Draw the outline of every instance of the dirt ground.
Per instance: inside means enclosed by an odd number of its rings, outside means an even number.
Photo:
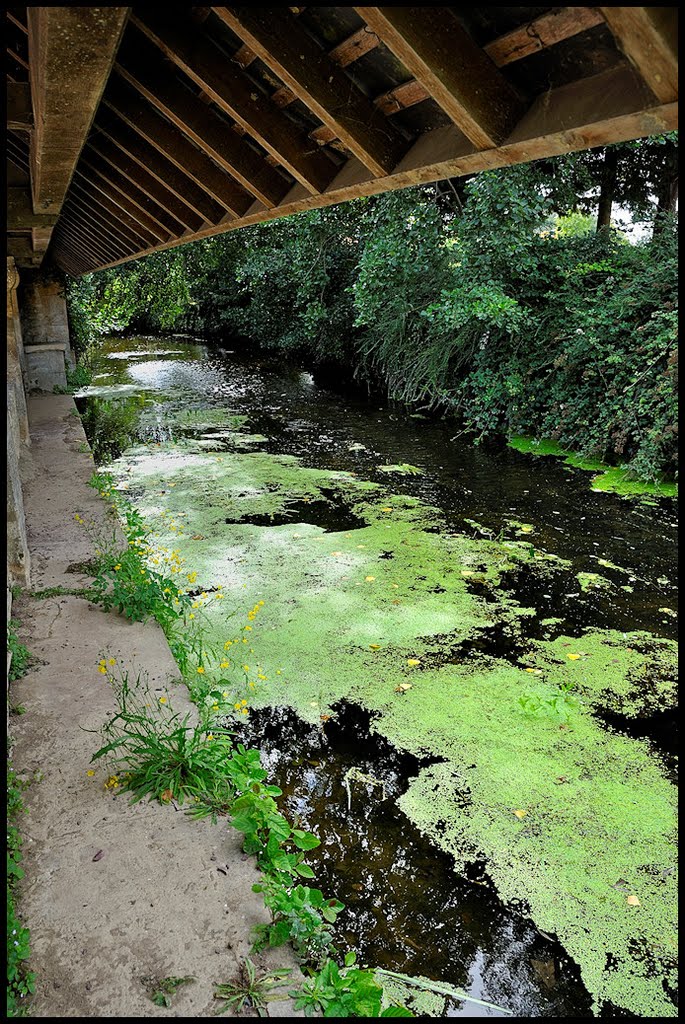
[[[12,617],[20,621],[19,636],[37,660],[32,670],[9,688],[11,705],[26,709],[10,718],[11,760],[18,775],[31,781],[23,796],[28,812],[21,824],[25,874],[17,903],[31,934],[32,966],[38,987],[29,1015],[39,1017],[191,1017],[212,1015],[219,1005],[213,997],[214,983],[232,981],[249,952],[251,927],[268,919],[259,895],[250,890],[258,875],[253,859],[241,854],[240,837],[226,825],[193,821],[175,807],[148,803],[129,805],[127,798],[103,786],[110,772],[97,761],[94,775],[88,775],[91,755],[101,744],[97,731],[114,708],[111,691],[97,664],[105,656],[147,677],[151,687],[170,693],[175,708],[191,708],[163,633],[156,624],[132,624],[75,596],[36,597],[24,592],[13,604]],[[59,586],[75,589],[87,581],[69,567],[92,556],[91,542],[74,517],[77,512],[87,521],[106,522],[104,501],[86,484],[94,468],[71,396],[45,396],[31,399],[32,450],[25,468],[25,500],[32,564],[32,592]],[[152,1004],[147,983],[172,976],[192,976],[196,981],[179,989],[169,1009]],[[262,968],[296,967],[293,953],[288,946],[253,958]],[[297,1016],[286,998],[270,1003],[268,1016]]]

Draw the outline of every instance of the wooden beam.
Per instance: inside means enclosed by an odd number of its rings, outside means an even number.
[[[604,22],[604,18],[597,7],[562,7],[555,8],[541,16],[501,36],[482,48],[498,67],[517,61],[543,49],[563,41]]]
[[[100,193],[94,193],[88,186],[85,179],[79,179],[77,170],[70,191],[70,199],[73,195],[74,203],[80,207],[84,206],[92,210],[109,229],[127,239],[134,240],[140,246],[146,247],[157,242],[154,235],[147,231],[124,211],[106,198]]]
[[[303,189],[295,188],[279,207],[273,210],[255,209],[248,215],[230,224],[204,229],[182,240],[172,240],[156,249],[171,248],[179,244],[300,212],[422,183],[429,183],[497,167],[506,166],[675,130],[678,124],[677,104],[655,105],[650,92],[632,69],[622,66],[550,91],[539,98],[500,147],[486,152],[476,150],[455,127],[441,128],[421,135],[392,174],[382,179],[375,178],[355,159],[348,161],[323,195],[315,197],[303,195]]]
[[[129,7],[78,7],[27,7],[30,77],[35,125],[31,147],[31,172],[34,211],[38,212],[59,213],[75,168],[101,98],[128,15]]]
[[[227,130],[226,123],[171,75],[168,60],[163,60],[158,48],[153,45],[139,31],[131,31],[119,54],[117,66],[118,73],[141,93],[152,105],[165,114],[174,124],[242,186],[240,197],[243,203],[237,213],[242,213],[251,201],[250,196],[258,198],[268,206],[274,206],[283,196],[289,187],[281,175],[265,164],[263,157],[234,133]]]
[[[117,170],[134,185],[186,227],[196,231],[205,221],[176,195],[170,191],[153,176],[114,145],[110,140],[95,132],[89,139],[88,150],[96,153]]]
[[[660,102],[668,103],[678,99],[678,66],[677,51],[678,29],[678,7],[600,7],[601,11],[619,47]]]
[[[127,178],[89,148],[83,152],[81,163],[96,172],[141,211],[158,224],[167,234],[178,235],[183,233],[185,225],[136,186],[131,183]]]
[[[507,135],[523,112],[522,101],[485,53],[478,47],[447,7],[395,7],[371,8],[357,7],[357,12],[443,109],[455,124],[479,150],[489,149],[499,144]]]
[[[142,225],[156,238],[161,242],[166,241],[171,233],[167,229],[160,226],[158,222],[138,207],[128,196],[125,192],[113,187],[109,180],[103,177],[83,161],[80,161],[78,169],[78,173],[87,183],[89,187],[100,193],[107,199],[122,209]]]
[[[374,175],[384,175],[396,165],[408,145],[346,74],[330,59],[328,55],[301,27],[286,8],[251,7],[218,7],[213,9],[220,19],[232,29],[285,84],[343,143]]]
[[[378,36],[367,27],[363,26],[331,50],[328,55],[339,67],[344,68],[356,61],[379,45]]]
[[[93,255],[97,261],[107,258],[107,254],[113,252],[124,253],[123,259],[128,259],[135,255],[133,251],[125,249],[113,243],[111,236],[105,239],[95,234],[95,232],[71,215],[69,220],[60,225],[69,237],[73,238],[75,243],[80,245],[84,253]]]
[[[411,80],[398,86],[379,96],[374,100],[374,104],[386,115],[391,115],[412,106],[424,101],[429,98],[429,94],[423,85],[415,80]]]
[[[36,253],[44,254],[47,250],[54,228],[53,226],[42,226],[31,228],[31,238],[33,250]]]
[[[128,85],[117,74],[110,81],[103,103],[118,114],[125,123],[199,185],[228,211],[241,216],[251,203],[250,195],[234,180],[220,169],[204,152],[198,150],[180,130],[158,114]]]
[[[16,51],[11,47],[11,46],[7,46],[6,49],[7,55],[19,65],[27,71],[30,70],[28,62]]]
[[[53,214],[34,214],[30,191],[28,188],[10,187],[7,191],[7,231],[20,231],[38,228],[52,227],[57,223],[58,217]]]
[[[23,34],[27,35],[28,31],[27,26],[20,21],[9,9],[6,9],[6,14],[8,21],[20,30]]]
[[[223,110],[235,120],[297,180],[313,193],[321,192],[331,181],[337,170],[323,151],[313,148],[305,133],[276,109],[243,74],[234,69],[205,33],[170,15],[167,10],[145,7],[144,20],[136,14],[134,23]]]
[[[101,118],[96,124],[98,130],[132,159],[145,168],[172,192],[182,199],[205,221],[212,224],[218,222],[227,211],[190,177],[129,127],[121,120],[110,112],[107,118]]]
[[[10,82],[7,86],[7,128],[16,130],[27,131],[33,127],[34,123],[30,84],[26,83]]]

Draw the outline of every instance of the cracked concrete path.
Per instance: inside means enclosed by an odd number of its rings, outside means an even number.
[[[175,708],[193,710],[164,636],[156,623],[133,624],[76,596],[36,596],[23,592],[12,606],[20,637],[37,660],[32,670],[9,688],[11,704],[26,709],[10,718],[11,759],[19,776],[31,781],[23,797],[28,813],[21,822],[25,875],[19,894],[19,908],[31,934],[31,967],[37,974],[31,1017],[193,1017],[214,1015],[214,983],[235,980],[240,963],[249,955],[251,927],[269,919],[259,895],[250,890],[259,877],[253,859],[242,855],[239,836],[228,825],[194,821],[172,807],[149,803],[129,804],[126,797],[104,787],[109,772],[97,762],[90,777],[90,757],[101,744],[98,731],[114,706],[112,693],[97,664],[101,656],[116,658],[118,665],[146,677],[152,690],[169,693]],[[57,587],[75,589],[87,581],[73,566],[94,556],[92,544],[74,514],[111,530],[104,501],[86,484],[95,468],[71,396],[43,396],[29,400],[33,447],[25,471],[25,499],[34,592]],[[191,975],[197,980],[178,990],[169,1009],[153,1005],[146,990],[146,979]],[[252,959],[266,969],[296,966],[291,949],[283,947]],[[269,1004],[268,1016],[296,1016],[288,999]]]

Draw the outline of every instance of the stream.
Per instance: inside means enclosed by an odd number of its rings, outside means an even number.
[[[535,645],[561,643],[586,631],[643,632],[667,641],[677,638],[677,524],[674,500],[631,498],[591,490],[591,474],[555,458],[524,455],[497,441],[475,445],[452,426],[371,397],[353,385],[320,377],[276,356],[208,346],[198,339],[172,335],[162,338],[109,338],[98,354],[93,386],[76,395],[81,415],[113,405],[130,409],[138,447],[114,453],[116,471],[133,472],[130,494],[135,504],[161,452],[181,439],[229,461],[235,451],[291,457],[306,468],[373,484],[439,512],[439,523],[424,532],[469,537],[469,543],[529,543],[559,566],[553,575],[533,576],[522,560],[496,577],[510,605],[530,610],[512,629],[496,616],[492,624],[469,633],[446,630],[442,646],[430,645],[416,657],[437,673],[461,665],[520,670]],[[241,740],[260,747],[270,780],[283,789],[283,811],[322,838],[321,846],[309,856],[319,888],[347,905],[338,925],[338,943],[356,951],[362,963],[441,981],[521,1017],[644,1016],[647,1011],[613,996],[611,987],[599,998],[585,986],[580,965],[556,937],[534,923],[525,900],[501,899],[487,857],[472,856],[455,871],[455,857],[406,813],[402,797],[422,773],[440,770],[446,756],[423,748],[411,751],[391,741],[402,729],[384,728],[384,704],[356,698],[354,687],[330,691],[307,702],[316,711],[303,718],[296,700],[267,699],[269,683],[242,726]],[[222,528],[214,508],[213,530],[224,529],[233,575],[254,549],[240,546],[304,527],[318,538],[350,538],[367,525],[359,504],[322,484],[318,495],[297,494],[276,510],[259,505],[238,515],[228,510]],[[637,743],[668,786],[676,781],[677,726],[673,707],[657,696],[636,713],[593,705],[592,717],[605,733]],[[447,999],[439,1016],[506,1016],[502,1011],[465,1000]],[[485,569],[466,570],[469,601],[495,602]],[[426,599],[435,615],[452,594],[437,582]],[[316,581],[324,616],[333,583],[326,577]],[[225,412],[247,420],[226,430],[220,419]],[[377,557],[392,564],[398,549],[389,544]],[[664,1007],[673,1006],[675,991],[664,981]],[[193,521],[192,490],[181,513]],[[274,658],[274,640],[264,635],[265,653]],[[267,580],[262,589],[268,617],[271,594]],[[274,619],[273,633],[287,628],[287,619]],[[182,550],[191,568],[190,537]],[[255,657],[262,657],[255,627]],[[249,486],[237,496],[247,502]]]

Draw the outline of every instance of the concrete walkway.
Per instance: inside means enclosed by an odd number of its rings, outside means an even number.
[[[250,952],[250,931],[256,923],[269,920],[259,896],[250,890],[258,876],[253,859],[241,855],[240,838],[230,827],[191,820],[171,806],[145,803],[130,806],[126,797],[104,789],[108,771],[97,763],[94,776],[88,776],[91,755],[101,744],[97,731],[114,708],[111,691],[97,664],[101,656],[113,657],[122,666],[147,675],[150,686],[171,694],[175,708],[191,708],[163,633],[156,624],[132,624],[75,596],[36,597],[24,592],[14,603],[12,616],[20,622],[19,636],[40,663],[10,688],[11,703],[25,707],[25,714],[10,716],[11,763],[20,776],[32,780],[24,795],[28,813],[22,823],[25,874],[18,905],[31,932],[32,968],[37,974],[37,991],[30,1015],[38,1017],[209,1017],[219,1004],[213,999],[214,983],[235,980],[239,965]],[[32,448],[25,470],[25,499],[32,566],[32,590],[79,587],[88,581],[70,566],[94,556],[90,542],[74,515],[112,530],[102,499],[87,484],[94,467],[72,397],[51,395],[29,400]],[[145,979],[191,975],[198,980],[180,989],[169,1009],[157,1007],[148,998]],[[289,946],[252,960],[267,968],[295,965]],[[294,1016],[290,1001],[270,1004],[270,1016]]]

